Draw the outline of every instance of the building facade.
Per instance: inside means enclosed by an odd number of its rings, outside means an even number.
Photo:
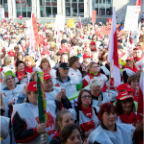
[[[71,18],[72,18],[76,21],[78,21],[79,17],[84,18],[91,18],[92,16],[92,10],[96,9],[97,13],[97,22],[104,21],[108,18],[110,18],[112,14],[112,10],[114,6],[116,9],[117,21],[119,22],[123,19],[125,19],[126,10],[128,5],[130,5],[134,6],[136,2],[136,0],[0,0],[0,6],[1,4],[5,11],[5,17],[12,18],[16,21],[23,21],[30,18],[32,9],[36,15],[38,20],[38,22],[54,22],[56,14],[61,14],[66,17],[64,18],[67,20]],[[141,0],[142,4],[141,9],[140,19],[144,16],[144,0]],[[19,15],[23,15],[23,20],[19,20]]]

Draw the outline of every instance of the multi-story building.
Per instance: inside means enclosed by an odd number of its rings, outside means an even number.
[[[128,5],[130,5],[134,6],[136,2],[136,0],[0,0],[0,6],[1,4],[5,11],[5,16],[9,18],[14,18],[15,21],[20,21],[19,16],[20,15],[24,16],[22,21],[30,18],[32,9],[35,13],[39,22],[53,22],[55,19],[56,14],[60,14],[64,15],[66,20],[70,19],[68,18],[72,18],[78,22],[79,16],[83,19],[84,18],[91,18],[92,16],[92,11],[94,8],[97,12],[97,17],[96,15],[97,22],[104,21],[105,21],[106,18],[110,18],[112,14],[112,10],[114,6],[116,8],[117,20],[119,22],[123,19],[125,19],[126,10]],[[144,17],[144,0],[141,0],[141,11],[140,18]]]

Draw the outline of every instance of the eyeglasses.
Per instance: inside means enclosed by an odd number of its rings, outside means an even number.
[[[82,97],[80,97],[84,99],[88,98],[92,98],[92,96],[90,95],[86,95]]]
[[[100,88],[99,90],[94,90],[92,87],[93,92],[96,93],[100,92]]]
[[[7,81],[12,80],[15,78],[13,77],[9,78],[7,78]]]

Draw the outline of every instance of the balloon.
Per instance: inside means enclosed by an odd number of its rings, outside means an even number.
[[[4,20],[3,18],[3,22],[6,22],[5,18]]]
[[[24,17],[21,15],[19,15],[19,19],[22,19]]]

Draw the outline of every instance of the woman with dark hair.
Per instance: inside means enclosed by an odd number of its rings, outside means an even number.
[[[122,71],[122,75],[124,79],[124,82],[127,83],[128,77],[132,75],[137,74],[135,73],[139,71],[135,65],[134,60],[132,57],[128,57],[126,61],[126,65]]]
[[[16,64],[16,83],[19,84],[28,84],[30,81],[31,77],[30,73],[26,72],[25,69],[25,65],[23,61],[17,61]]]
[[[134,98],[134,101],[138,102],[139,92],[139,77],[136,73],[135,75],[131,75],[128,79],[127,82],[131,87],[134,91],[133,96],[134,94],[133,100]]]
[[[87,138],[92,131],[98,126],[99,122],[97,116],[97,115],[99,108],[95,107],[92,107],[92,97],[89,90],[83,89],[82,89],[79,94],[78,100],[77,104],[79,105],[74,108],[76,109],[69,109],[69,110],[73,115],[74,119],[77,124],[78,125],[79,125],[82,132],[82,136],[85,138]]]
[[[134,107],[133,96],[126,91],[122,91],[124,92],[120,92],[117,97],[116,107],[118,112],[118,114],[119,116],[117,121],[120,123],[127,123],[131,124],[136,123],[137,119],[135,118],[137,118],[135,113],[133,111]]]
[[[68,124],[70,125],[66,125],[62,130],[60,134],[61,143],[66,144],[82,144],[82,138],[81,140],[80,130],[78,126],[74,124]]]
[[[115,106],[112,105],[114,104],[108,103],[104,103],[101,107],[99,112],[98,117],[101,122],[101,124],[89,135],[88,140],[89,140],[91,144],[107,144],[105,143],[114,144],[132,144],[132,140],[134,131],[135,131],[135,127],[133,125],[121,124],[116,124],[117,116],[117,110]]]
[[[97,40],[97,36],[98,35],[94,34],[92,36],[92,41],[96,42]]]
[[[56,70],[51,68],[51,66],[49,60],[47,58],[43,58],[41,61],[40,66],[39,66],[44,73],[46,72],[50,74],[53,78],[56,78]]]
[[[69,124],[74,123],[73,116],[68,110],[62,110],[64,111],[59,111],[57,114],[56,118],[55,127],[57,131],[54,136],[53,135],[51,142],[50,140],[50,144],[61,144],[61,143],[60,139],[59,134],[65,126]]]

